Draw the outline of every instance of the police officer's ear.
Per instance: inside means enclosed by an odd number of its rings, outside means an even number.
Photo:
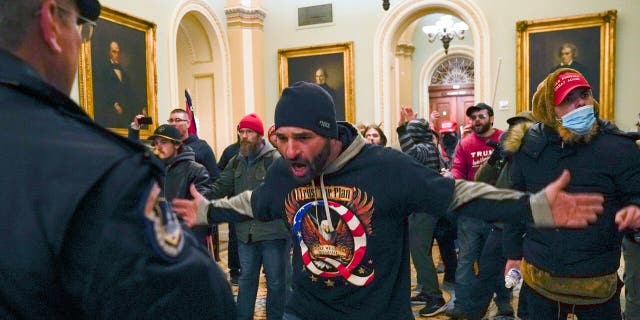
[[[64,23],[61,18],[57,17],[59,9],[55,0],[45,0],[42,4],[37,18],[38,24],[44,41],[51,50],[57,54],[62,53],[61,36],[62,32],[64,32],[63,23]]]

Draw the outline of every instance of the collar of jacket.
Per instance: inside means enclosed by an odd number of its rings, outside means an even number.
[[[528,128],[528,129],[522,140],[521,147],[521,151],[533,158],[537,158],[542,152],[547,145],[562,143],[562,139],[556,130],[547,126],[543,123],[537,123]],[[614,124],[606,120],[597,119],[598,128],[599,132],[603,132],[632,139],[635,138],[631,135],[618,129]],[[575,148],[575,144],[570,145],[565,145],[564,148]]]
[[[157,175],[163,174],[164,166],[160,160],[153,156],[149,150],[143,145],[132,141],[124,137],[114,134],[109,130],[95,123],[80,106],[73,101],[67,94],[61,92],[44,81],[40,75],[30,66],[24,61],[7,51],[0,49],[0,86],[6,86],[42,102],[42,105],[53,108],[57,111],[86,125],[102,132],[111,139],[117,140],[120,145],[128,147],[130,149],[144,153],[146,159],[152,164]]]
[[[2,70],[0,77],[0,85],[12,87],[21,92],[44,102],[45,104],[55,106],[57,109],[84,121],[92,121],[81,108],[66,95],[44,81],[40,75],[30,66],[24,61],[12,54],[4,50],[0,50],[0,70]]]

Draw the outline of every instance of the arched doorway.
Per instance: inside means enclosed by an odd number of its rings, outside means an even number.
[[[184,90],[189,88],[198,120],[198,136],[207,141],[218,156],[227,144],[231,143],[234,138],[230,133],[234,132],[229,123],[232,123],[231,108],[229,53],[228,43],[221,24],[208,4],[202,0],[190,0],[184,2],[178,9],[174,21],[171,43],[175,43],[175,50],[171,49],[170,66],[171,100],[174,107],[184,107]]]
[[[448,120],[456,121],[460,125],[464,125],[466,117],[465,112],[468,107],[474,104],[474,68],[473,61],[470,57],[464,56],[450,56],[439,64],[432,75],[427,89],[429,93],[429,111],[438,111],[440,114],[440,119],[434,122],[434,127],[439,131],[441,121]]]
[[[375,47],[374,52],[374,122],[397,123],[398,90],[399,86],[397,82],[396,47],[403,33],[414,21],[430,13],[448,13],[458,17],[469,25],[469,30],[474,36],[473,53],[474,66],[477,71],[474,75],[474,100],[481,101],[490,95],[490,65],[489,61],[490,53],[489,28],[486,19],[475,3],[464,0],[406,0],[392,7],[378,27],[374,40]]]

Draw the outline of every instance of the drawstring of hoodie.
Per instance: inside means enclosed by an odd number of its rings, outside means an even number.
[[[331,218],[331,216],[328,204],[328,199],[326,195],[326,192],[324,184],[324,174],[323,172],[320,176],[320,180],[322,197],[323,201],[326,218],[329,224],[330,232],[333,232],[333,224]]]
[[[325,219],[321,220],[319,219],[317,205],[315,211],[315,217],[318,224],[318,228],[323,235],[331,233],[335,231],[334,229],[328,204],[328,199],[326,193],[324,182],[324,172],[320,176],[320,187],[322,196],[323,204],[325,215]],[[315,197],[316,193],[315,192],[316,188],[314,180],[311,181],[315,200],[317,201],[319,200]]]

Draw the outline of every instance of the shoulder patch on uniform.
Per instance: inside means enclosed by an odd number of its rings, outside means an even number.
[[[154,252],[164,259],[171,261],[175,260],[182,251],[184,244],[184,235],[179,221],[175,214],[171,209],[169,204],[163,197],[159,197],[160,189],[156,182],[149,192],[143,211],[143,217],[145,225],[147,238],[151,245]]]

